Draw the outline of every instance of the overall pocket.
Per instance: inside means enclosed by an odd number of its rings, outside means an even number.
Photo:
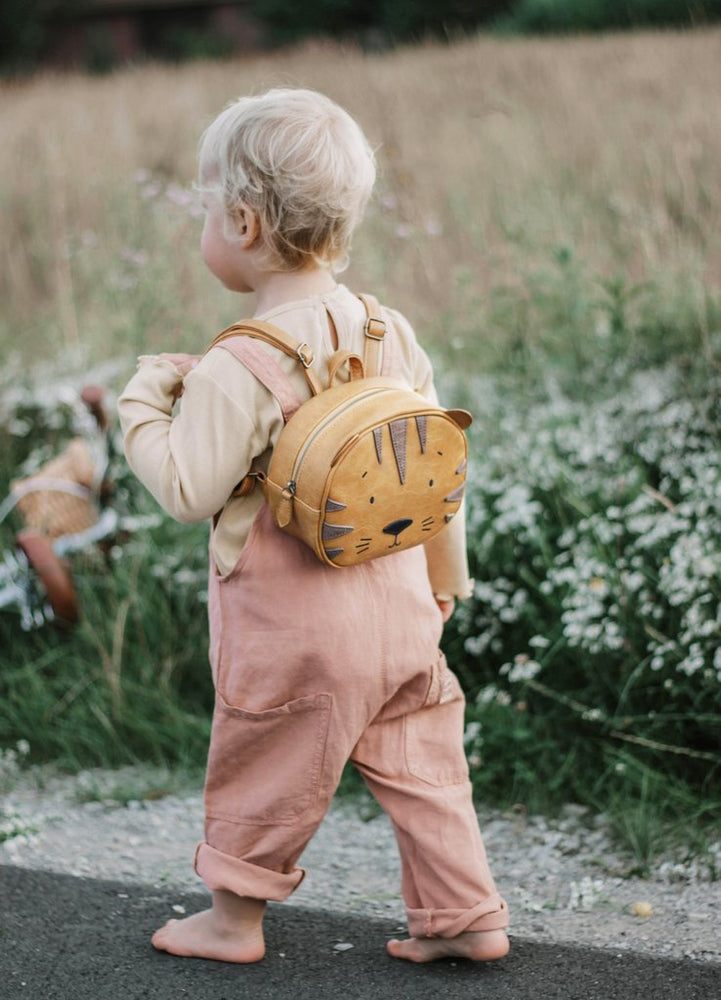
[[[229,706],[218,694],[214,715],[206,783],[206,810],[208,816],[236,823],[261,824],[293,824],[317,799],[328,735],[332,698],[327,692],[295,699],[279,706],[256,712]]]
[[[435,664],[425,706],[405,717],[405,749],[406,765],[410,774],[428,784],[440,787],[465,782],[469,773],[463,743],[465,699],[458,680],[446,665],[444,656]]]

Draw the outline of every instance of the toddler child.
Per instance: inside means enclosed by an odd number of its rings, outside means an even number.
[[[205,838],[197,850],[194,867],[213,895],[210,909],[163,926],[152,938],[157,950],[239,963],[264,957],[262,923],[266,900],[285,900],[304,878],[297,862],[327,810],[346,762],[352,760],[393,823],[399,848],[410,938],[387,942],[390,955],[420,963],[449,955],[489,961],[506,955],[508,914],[491,878],[475,813],[463,746],[463,695],[438,646],[442,629],[458,598],[470,595],[462,516],[426,545],[343,569],[324,566],[306,546],[274,526],[261,492],[235,489],[250,470],[265,470],[286,416],[309,394],[300,364],[264,343],[234,337],[198,356],[170,353],[140,358],[138,370],[121,395],[119,409],[129,465],[166,511],[181,522],[211,520],[209,597],[210,659],[216,695],[205,789]],[[230,291],[255,294],[255,316],[271,322],[312,348],[318,373],[338,348],[363,354],[365,312],[361,301],[333,277],[345,266],[351,234],[361,217],[375,180],[374,156],[356,121],[328,98],[304,89],[276,89],[234,102],[206,129],[200,148],[199,175],[206,213],[200,248],[207,267]],[[436,402],[431,366],[403,315],[383,308],[386,327],[382,369]],[[274,395],[250,369],[274,370],[285,391]]]

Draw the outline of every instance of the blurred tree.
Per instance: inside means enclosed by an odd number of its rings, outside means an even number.
[[[513,33],[592,31],[647,26],[689,26],[721,20],[721,0],[445,0],[444,4],[434,0],[306,0],[302,5],[292,0],[246,0],[248,7],[264,28],[265,42],[278,46],[306,37],[323,36],[359,41],[368,46],[385,46],[404,41],[417,41],[429,36],[452,38],[460,33],[486,26]],[[0,69],[12,72],[32,69],[43,56],[54,19],[88,7],[82,0],[0,0]],[[174,38],[176,44],[172,52],[153,52],[157,56],[171,55],[175,59],[195,54],[212,55],[224,53],[230,43],[221,46],[217,39],[192,29]],[[133,8],[160,20],[169,15],[170,5],[158,11],[151,0],[144,4],[135,4]]]
[[[273,44],[283,44],[305,37],[321,35],[345,38],[352,37],[389,43],[410,39],[419,39],[429,35],[448,36],[459,30],[475,28],[508,10],[512,0],[448,0],[442,5],[436,0],[307,0],[302,6],[290,0],[253,0],[253,12],[266,27],[268,39]]]
[[[49,6],[47,0],[3,0],[0,4],[0,65],[4,68],[15,70],[26,68],[34,63],[41,48],[44,38],[43,17]]]
[[[372,28],[374,21],[373,12],[377,5],[373,0],[307,0],[302,6],[289,0],[253,0],[253,12],[265,27],[268,39],[272,44],[286,44],[303,37],[322,35],[336,36],[364,31]]]
[[[380,25],[392,38],[419,38],[430,34],[441,35],[450,35],[459,30],[477,28],[510,8],[510,0],[454,0],[439,5],[438,0],[379,0],[377,18]]]
[[[685,27],[721,20],[721,0],[515,0],[508,14],[498,19],[495,26],[501,30],[522,33],[541,33],[608,30],[638,27]]]

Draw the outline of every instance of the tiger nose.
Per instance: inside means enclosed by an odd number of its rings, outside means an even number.
[[[395,536],[396,537],[403,531],[413,523],[412,519],[406,519],[399,519],[389,523],[382,530],[383,533]]]

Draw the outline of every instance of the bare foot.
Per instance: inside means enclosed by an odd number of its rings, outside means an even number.
[[[393,957],[407,960],[418,963],[424,963],[447,957],[463,958],[475,961],[491,961],[499,959],[507,955],[510,947],[508,938],[504,930],[481,932],[466,932],[452,938],[412,938],[402,941],[394,939],[389,941],[387,945],[388,953]]]
[[[265,949],[262,924],[265,902],[236,896],[232,893],[222,890],[213,893],[213,908],[180,920],[172,920],[155,932],[151,942],[157,950],[166,951],[177,956],[202,958],[235,963],[250,963],[259,961],[264,957]]]

